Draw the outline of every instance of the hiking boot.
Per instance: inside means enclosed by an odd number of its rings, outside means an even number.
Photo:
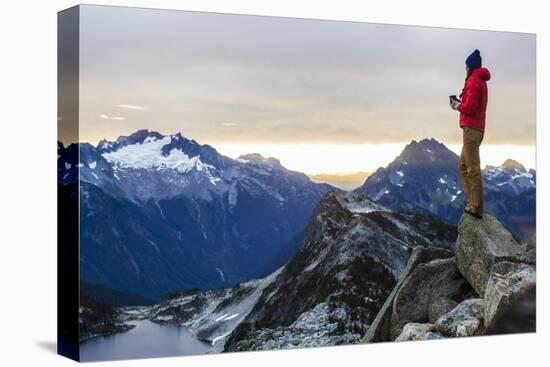
[[[482,219],[483,217],[483,215],[478,213],[473,212],[473,211],[468,208],[466,208],[465,207],[464,212],[478,219]]]

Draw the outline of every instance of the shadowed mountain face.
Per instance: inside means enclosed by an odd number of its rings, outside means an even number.
[[[331,185],[314,183],[304,174],[287,170],[274,158],[265,158],[258,154],[247,154],[235,160],[221,155],[212,147],[200,144],[179,134],[167,136],[143,129],[129,136],[119,137],[115,142],[102,141],[95,147],[86,143],[65,147],[58,143],[58,171],[60,188],[70,197],[79,179],[80,217],[80,271],[82,280],[157,300],[167,292],[188,288],[209,289],[219,287],[229,287],[246,280],[265,276],[286,263],[300,249],[305,227],[314,207],[325,193],[332,189]],[[385,168],[380,168],[356,191],[393,210],[407,213],[430,214],[450,223],[457,223],[465,202],[457,172],[458,156],[433,139],[410,143],[396,159]],[[530,236],[534,229],[535,217],[535,172],[526,170],[516,162],[509,160],[499,167],[487,167],[484,171],[486,208],[519,238]]]
[[[417,246],[437,248],[452,254],[457,227],[442,222],[430,216],[392,212],[370,200],[353,193],[333,191],[325,195],[316,208],[307,227],[303,246],[296,255],[265,288],[254,307],[243,321],[233,332],[225,344],[225,351],[278,349],[300,346],[323,346],[358,342],[393,288],[405,266],[413,249]]]
[[[111,288],[97,284],[89,283],[81,280],[80,285],[80,293],[96,301],[110,305],[114,307],[137,306],[153,305],[154,301],[138,295],[130,294],[111,289]]]
[[[158,299],[169,291],[195,287],[210,288],[231,286],[241,281],[265,276],[284,264],[297,250],[303,235],[303,231],[312,210],[324,193],[333,187],[314,183],[304,174],[287,170],[275,159],[253,154],[234,160],[219,154],[213,147],[199,144],[178,134],[166,136],[145,129],[126,137],[120,137],[115,142],[102,141],[95,147],[86,143],[64,147],[58,143],[58,173],[60,189],[66,190],[80,178],[80,272],[82,280],[107,286],[114,289]]]
[[[419,142],[414,141],[407,145],[401,154],[386,167],[380,168],[366,180],[364,184],[355,191],[372,199],[387,207],[397,211],[430,214],[450,223],[457,224],[465,204],[465,200],[458,172],[458,156],[442,144],[433,139],[425,139]],[[536,174],[534,170],[526,171],[522,165],[512,160],[508,160],[500,167],[487,166],[483,171],[485,208],[487,212],[494,215],[518,238],[525,239],[535,231],[535,208]]]

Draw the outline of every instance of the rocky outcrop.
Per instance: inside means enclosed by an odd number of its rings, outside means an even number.
[[[519,243],[515,241],[511,234],[499,223],[497,219],[490,215],[486,214],[481,220],[468,215],[463,215],[458,226],[458,235],[456,249],[456,255],[458,268],[462,274],[469,282],[479,295],[483,297],[490,274],[492,266],[496,263],[503,261],[508,261],[519,262],[527,260],[522,248]]]
[[[530,324],[535,325],[535,318],[522,315],[529,306],[528,302],[529,294],[534,292],[536,285],[536,275],[534,267],[526,264],[520,264],[509,262],[501,262],[496,264],[492,267],[491,274],[486,288],[484,300],[485,305],[484,318],[489,330],[496,329],[503,318],[507,322],[514,322],[512,318],[524,318],[516,322],[520,325],[519,332],[523,331],[525,326]],[[516,314],[505,319],[503,316],[513,307],[517,308]],[[516,306],[521,302],[528,303],[523,306],[524,310]],[[531,302],[536,302],[533,296]]]
[[[353,193],[335,191],[327,194],[318,204],[307,226],[303,245],[293,259],[286,264],[277,278],[264,289],[261,296],[245,319],[228,337],[224,347],[224,351],[237,351],[335,345],[360,342],[386,300],[396,285],[401,274],[410,272],[412,258],[418,258],[420,263],[443,257],[452,257],[456,235],[455,227],[438,221],[432,217],[426,216],[391,212],[370,200]],[[420,246],[430,250],[414,250]]]
[[[483,315],[484,305],[483,299],[475,298],[464,300],[450,311],[444,314],[434,323],[408,323],[404,325],[400,334],[393,341],[425,340],[434,339],[439,339],[447,337],[463,337],[479,335],[483,333],[484,329]]]
[[[455,256],[430,249],[416,248],[398,282],[367,331],[362,342],[421,340],[445,337],[458,337],[513,332],[535,332],[536,299],[535,283],[536,269],[521,247],[495,218],[486,215],[482,221],[465,215],[460,222]]]
[[[435,323],[435,329],[439,332],[446,336],[459,337],[478,335],[483,331],[483,317],[484,303],[482,299],[468,299],[459,304],[459,305],[449,312],[441,316]]]
[[[396,294],[393,304],[393,309],[390,328],[390,334],[392,338],[396,338],[401,332],[405,324],[413,322],[427,322],[429,319],[429,307],[433,301],[443,298],[447,298],[461,300],[468,292],[471,288],[458,270],[455,258],[449,258],[447,259],[439,259],[418,265],[414,271],[406,278],[402,286]]]
[[[458,304],[458,303],[448,298],[440,298],[431,303],[429,307],[429,322],[434,323],[443,315],[455,308]]]
[[[428,323],[423,324],[415,323],[407,323],[403,328],[403,330],[399,336],[394,340],[397,341],[426,340],[436,339],[440,339],[444,336],[437,332],[434,332],[435,328],[434,324]]]
[[[390,340],[390,326],[394,300],[396,295],[403,285],[405,281],[409,276],[417,267],[420,264],[437,259],[444,259],[452,257],[452,252],[448,250],[437,248],[427,248],[419,246],[414,249],[411,255],[406,267],[402,273],[396,285],[381,308],[373,322],[368,329],[366,334],[362,341],[365,343],[386,341]]]

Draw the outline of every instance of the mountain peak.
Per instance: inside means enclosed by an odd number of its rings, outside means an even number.
[[[103,152],[107,152],[115,150],[128,145],[148,143],[163,139],[170,137],[172,142],[176,143],[185,144],[186,141],[191,145],[200,146],[196,141],[187,139],[179,132],[169,135],[165,135],[159,132],[146,129],[140,129],[129,135],[121,135],[116,140],[112,141],[104,139],[100,140],[97,145],[97,149]]]
[[[110,143],[107,139],[102,139],[98,142],[97,147],[98,149],[101,148]]]
[[[409,149],[434,149],[447,148],[441,143],[433,138],[425,138],[418,141],[413,139],[410,143],[405,146],[404,151]]]
[[[127,136],[123,135],[119,136],[115,141],[110,141],[106,139],[100,140],[97,145],[97,149],[104,150],[108,150],[116,146],[120,147],[132,144],[141,143],[146,139],[150,137],[157,139],[161,139],[165,137],[165,136],[155,131],[150,131],[147,129],[141,129]]]
[[[147,129],[142,129],[135,132],[128,136],[119,136],[116,141],[119,142],[139,143],[143,142],[146,138],[151,137],[153,137],[157,139],[161,139],[165,136],[155,131],[150,131]]]
[[[435,143],[439,144],[439,143],[436,139],[432,137],[433,138],[422,138],[424,139],[420,140],[420,143]]]
[[[396,158],[384,168],[379,168],[373,175],[369,176],[363,185],[355,191],[391,209],[402,211],[411,211],[411,203],[418,203],[416,213],[426,213],[437,214],[433,202],[440,202],[446,205],[455,205],[454,201],[458,198],[461,192],[457,171],[458,163],[458,156],[444,145],[433,138],[428,138],[418,141],[414,140],[410,142]],[[423,192],[422,196],[418,197],[419,190]]]
[[[180,133],[182,132],[178,132],[170,136],[174,137],[172,138],[181,139],[185,139],[185,137]]]
[[[431,165],[435,162],[445,162],[457,160],[456,154],[450,150],[443,144],[433,138],[425,138],[419,141],[413,140],[408,144],[404,148],[400,155],[394,162],[409,162],[413,163],[430,162]]]
[[[433,137],[431,138],[425,138],[419,141],[417,144],[424,147],[440,147],[445,146]],[[412,141],[415,142],[415,140]]]
[[[248,153],[246,154],[241,155],[237,158],[247,160],[260,160],[262,161],[267,159],[264,157],[259,153]]]
[[[272,157],[266,158],[259,153],[249,153],[238,156],[239,159],[248,160],[260,162],[271,162],[276,164],[281,165],[280,161],[276,158]]]
[[[526,172],[526,170],[524,166],[520,163],[512,159],[508,159],[503,162],[502,167],[508,168],[511,169],[517,169],[517,170],[522,172]]]

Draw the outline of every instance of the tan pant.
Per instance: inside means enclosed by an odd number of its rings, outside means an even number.
[[[459,161],[459,172],[467,202],[467,208],[478,214],[483,214],[483,188],[480,164],[480,159],[479,148],[484,136],[483,132],[467,127],[463,127],[463,146]]]

